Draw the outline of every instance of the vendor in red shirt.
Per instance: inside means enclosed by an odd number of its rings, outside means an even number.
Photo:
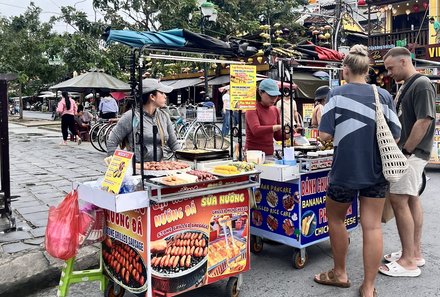
[[[261,81],[258,89],[256,106],[256,110],[247,111],[245,116],[246,120],[246,135],[245,150],[259,150],[264,151],[267,157],[273,156],[274,150],[273,139],[281,140],[282,136],[281,131],[281,117],[278,108],[274,105],[277,100],[279,95],[281,95],[276,81],[269,79],[265,79]]]

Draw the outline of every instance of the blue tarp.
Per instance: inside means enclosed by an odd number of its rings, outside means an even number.
[[[182,50],[201,53],[212,53],[227,56],[245,56],[245,57],[254,55],[257,51],[255,47],[251,47],[246,43],[241,43],[238,41],[226,42],[207,35],[195,33],[184,29],[174,29],[165,31],[157,32],[146,31],[142,32],[138,31],[122,30],[112,30],[108,29],[103,36],[104,40],[108,43],[117,42],[136,48],[140,48],[147,44],[151,48],[177,50]]]
[[[186,39],[183,35],[183,29],[173,29],[169,30],[160,32],[144,32],[124,30],[109,30],[108,33],[107,42],[119,42],[128,46],[137,48],[147,44],[158,46],[169,47],[184,47],[186,43]]]

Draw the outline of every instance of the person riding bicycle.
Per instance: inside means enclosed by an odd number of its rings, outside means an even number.
[[[157,127],[156,147],[157,161],[160,161],[164,156],[165,147],[168,146],[173,152],[180,149],[180,145],[175,134],[172,123],[168,114],[160,109],[166,106],[166,93],[172,92],[173,88],[165,85],[154,79],[145,79],[143,82],[143,93],[142,97],[143,107],[143,138],[144,152],[143,161],[154,161],[153,130],[153,126]],[[117,147],[125,141],[127,141],[129,149],[135,151],[136,160],[140,161],[140,143],[133,144],[133,133],[135,133],[135,138],[138,142],[140,133],[139,123],[140,115],[136,110],[133,123],[133,110],[124,113],[114,128],[113,128],[107,141],[107,150],[108,156],[112,156]]]

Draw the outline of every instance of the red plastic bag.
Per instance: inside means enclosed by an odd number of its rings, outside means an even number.
[[[46,250],[53,257],[65,260],[74,257],[77,253],[79,246],[79,216],[78,195],[77,191],[71,191],[57,207],[50,207],[49,211],[48,222],[46,230]]]

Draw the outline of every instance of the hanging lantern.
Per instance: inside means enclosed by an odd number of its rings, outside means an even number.
[[[422,4],[425,10],[427,9],[429,5],[428,2],[423,2]]]
[[[380,79],[382,80],[384,78],[384,74],[382,72],[379,76]]]
[[[263,60],[263,57],[262,56],[258,56],[257,59],[258,63],[260,63],[261,64]]]
[[[329,25],[325,25],[324,28],[326,30],[330,30],[331,28],[331,26]]]
[[[389,11],[390,10],[393,8],[392,4],[389,4],[388,7]]]
[[[374,72],[377,76],[379,73],[379,69],[375,68],[377,69],[374,69]]]
[[[408,17],[411,12],[411,10],[410,9],[406,9],[405,12],[407,15]]]
[[[319,30],[313,30],[312,33],[314,35],[318,35],[320,33]]]
[[[325,39],[330,39],[331,35],[331,34],[327,32],[327,33],[324,34]]]
[[[358,6],[365,6],[366,4],[366,0],[358,0]]]
[[[382,15],[385,11],[385,8],[383,7],[382,6],[379,10]]]
[[[394,8],[392,10],[393,15],[396,15],[397,14],[397,10],[398,9]]]

